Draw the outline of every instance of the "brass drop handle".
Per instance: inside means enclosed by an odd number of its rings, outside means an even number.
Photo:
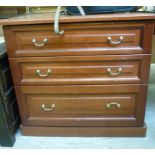
[[[123,42],[124,38],[123,36],[120,36],[118,40],[119,41],[114,41],[113,42],[112,37],[108,36],[110,37],[107,37],[107,41],[108,40],[110,44],[115,45],[117,45]]]
[[[118,72],[113,73],[115,72],[112,72],[111,68],[107,68],[107,71],[110,76],[117,76],[121,74],[122,72],[122,68],[120,66],[117,71]]]
[[[120,108],[122,106],[118,103],[116,102],[112,102],[107,104],[106,103],[106,107],[109,109],[114,108]]]
[[[34,46],[39,47],[43,47],[48,41],[48,39],[46,37],[45,40],[44,38],[42,42],[37,42],[37,40],[36,39],[32,39],[32,42]]]
[[[53,104],[49,107],[46,107],[45,104],[42,104],[41,106],[42,110],[47,111],[53,111],[55,107],[55,104]]]
[[[36,73],[39,77],[48,77],[51,73],[51,69],[48,69],[46,72],[46,74],[42,74],[40,69],[38,69],[37,68]]]

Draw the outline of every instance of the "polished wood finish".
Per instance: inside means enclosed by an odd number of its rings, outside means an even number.
[[[25,136],[44,136],[63,137],[101,137],[139,137],[146,136],[146,125],[145,125],[141,127],[103,127],[47,127],[29,126],[23,126],[22,124],[21,128],[22,134]]]
[[[27,15],[10,19],[3,21],[4,26],[3,28],[6,41],[8,55],[19,107],[22,121],[21,131],[25,135],[80,136],[145,136],[146,129],[144,121],[148,80],[151,54],[152,36],[153,37],[155,14],[130,13],[116,14],[92,15],[83,17],[81,16],[62,16],[60,19],[60,29],[64,30],[64,35],[55,35],[53,28],[53,19],[51,14]]]
[[[152,21],[152,23],[155,19],[155,14],[153,13],[115,13],[111,13],[109,14],[101,14],[95,15],[79,16],[75,16],[61,15],[60,20],[61,23],[70,23],[95,22],[103,22],[116,21],[114,22],[123,21],[139,21],[137,22],[145,20],[146,21]],[[54,22],[54,17],[55,13],[44,13],[40,14],[25,14],[25,15],[12,18],[3,20],[0,21],[0,24],[5,25],[16,25],[41,24],[50,24]]]
[[[12,73],[15,86],[16,85],[51,85],[55,84],[59,85],[64,84],[109,84],[114,83],[112,84],[129,83],[147,83],[148,79],[147,75],[149,70],[150,55],[117,55],[119,56],[113,55],[108,55],[104,56],[89,56],[85,57],[81,56],[59,57],[54,57],[32,58],[23,58],[13,59],[15,58],[10,59],[10,66],[13,72],[16,70],[16,74]],[[40,76],[36,73],[39,68],[41,74],[46,75],[49,69],[52,70],[50,74],[44,77]],[[120,75],[118,72],[119,68],[121,68]]]
[[[64,35],[58,35],[54,34],[53,25],[49,24],[44,25],[40,25],[12,26],[14,27],[6,26],[4,28],[5,38],[8,44],[9,41],[9,46],[7,46],[9,57],[34,57],[59,56],[92,55],[98,55],[105,54],[103,55],[116,54],[150,54],[150,50],[148,45],[146,46],[145,38],[151,37],[153,27],[151,27],[151,24],[142,22],[139,23],[135,22],[125,22],[117,23],[113,24],[113,22],[107,23],[103,23],[82,23],[78,25],[74,23],[67,25],[62,23],[62,27],[65,31]],[[113,41],[117,42],[122,35],[124,37],[123,41],[117,45],[113,45],[108,42],[108,37],[112,37]],[[40,47],[36,47],[31,41],[35,38],[37,43],[42,43],[44,39],[48,39],[44,46]],[[147,33],[144,32],[147,31]],[[14,42],[11,41],[14,40]]]
[[[123,27],[118,29],[118,25],[107,27],[107,25],[103,25],[102,23],[94,24],[88,25],[84,24],[79,26],[73,24],[71,25],[65,25],[62,27],[66,30],[63,36],[59,36],[55,34],[54,35],[53,29],[50,24],[47,28],[47,25],[38,26],[32,27],[26,27],[25,30],[21,31],[21,29],[14,30],[12,31],[16,31],[17,50],[21,50],[38,49],[42,50],[64,48],[71,46],[72,47],[77,47],[78,44],[85,44],[87,45],[93,43],[91,44],[101,45],[102,43],[102,47],[114,47],[114,45],[111,45],[107,39],[108,36],[111,36],[113,40],[117,41],[121,35],[123,38],[122,44],[119,45],[119,47],[139,47],[140,45],[141,25],[134,27],[136,25],[131,25],[131,29],[130,29],[128,24],[128,29],[125,28],[126,24],[125,24],[121,26]],[[49,40],[48,41],[42,48],[34,46],[32,42],[32,39],[36,39],[37,42],[42,42],[43,38],[44,40],[45,38]],[[80,27],[82,27],[82,30],[79,30]],[[33,31],[30,30],[32,29]]]
[[[75,86],[52,86],[51,87],[45,86],[40,87],[38,86],[31,87],[27,86],[21,87],[15,87],[17,98],[20,103],[19,107],[20,109],[21,117],[23,125],[52,126],[139,126],[143,125],[143,119],[146,100],[146,96],[145,96],[147,89],[147,85],[83,85],[79,85]],[[46,108],[51,108],[52,104],[56,105],[52,111],[44,111],[41,106],[44,104]],[[114,106],[108,109],[106,105],[111,103],[116,103],[120,105],[120,108]]]

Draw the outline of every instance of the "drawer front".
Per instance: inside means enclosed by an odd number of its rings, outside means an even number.
[[[104,29],[98,30],[95,29],[91,30],[84,30],[86,31],[80,30],[75,30],[72,32],[71,30],[64,33],[64,35],[56,35],[51,31],[53,30],[46,30],[38,32],[35,31],[31,32],[18,32],[16,35],[18,46],[17,48],[22,49],[39,49],[43,50],[48,49],[55,49],[67,47],[71,46],[73,48],[77,47],[78,44],[80,44],[79,46],[83,46],[81,44],[90,44],[89,46],[91,47],[91,44],[96,44],[102,45],[102,47],[113,47],[117,45],[119,46],[117,47],[126,46],[139,46],[140,40],[140,30],[138,29],[131,30],[119,29],[120,30],[115,29],[111,29],[103,30]]]
[[[142,117],[144,112],[145,102],[145,95],[143,94],[146,90],[146,86],[130,85],[124,85],[102,86],[104,85],[97,86],[93,86],[88,85],[84,86],[65,86],[37,87],[15,87],[16,92],[23,123],[25,125],[41,125],[64,126],[76,125],[87,126],[91,126],[95,125],[100,126],[109,125],[120,125],[120,124],[124,126],[129,125],[137,125],[137,123],[142,123]]]
[[[91,24],[83,23],[79,24],[81,25],[75,24],[62,24],[61,26],[66,32],[62,35],[56,35],[53,31],[53,25],[40,25],[20,26],[4,27],[5,31],[5,36],[8,43],[8,52],[10,57],[31,56],[43,56],[64,55],[76,55],[111,54],[118,54],[143,53],[147,53],[151,51],[143,51],[143,38],[146,37],[142,35],[146,35],[144,30],[146,26],[144,23],[112,23],[89,23]],[[12,40],[16,41],[12,43]],[[9,33],[9,38],[7,37]]]
[[[133,95],[128,94],[118,95],[106,95],[108,96],[100,95],[39,95],[41,94],[36,95],[30,94],[31,95],[27,95],[27,100],[29,108],[30,114],[33,118],[33,116],[44,117],[56,117],[60,116],[65,117],[73,116],[74,114],[75,118],[77,115],[86,116],[84,115],[91,116],[91,115],[98,116],[106,115],[115,116],[134,116],[134,108],[135,96]]]
[[[134,55],[128,56],[123,55],[119,56],[100,56],[78,57],[66,57],[44,58],[26,58],[10,59],[10,62],[12,70],[14,83],[16,85],[51,85],[55,84],[59,85],[64,84],[100,84],[123,83],[146,83],[148,79],[148,75],[150,59],[150,55],[145,56],[141,55]],[[16,74],[13,73],[16,72]]]

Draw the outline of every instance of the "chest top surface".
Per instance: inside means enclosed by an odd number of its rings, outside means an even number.
[[[93,15],[79,16],[75,16],[61,15],[60,19],[60,23],[67,23],[84,22],[91,22],[104,21],[102,22],[111,21],[133,21],[150,20],[155,20],[155,13],[113,13],[109,14],[103,14]],[[41,24],[54,23],[54,13],[43,13],[39,14],[26,14],[21,16],[9,18],[9,19],[0,20],[0,25],[15,25],[32,24]]]

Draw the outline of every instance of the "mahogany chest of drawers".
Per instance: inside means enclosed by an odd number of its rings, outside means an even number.
[[[29,15],[10,19],[3,21],[3,27],[12,75],[17,98],[22,123],[21,130],[23,135],[60,136],[145,136],[146,128],[144,121],[148,80],[151,55],[152,41],[154,26],[155,14],[128,13],[124,14],[117,14],[95,15],[80,17],[69,17],[65,16],[60,19],[60,28],[64,30],[64,35],[56,35],[53,30],[53,19],[50,14]]]

